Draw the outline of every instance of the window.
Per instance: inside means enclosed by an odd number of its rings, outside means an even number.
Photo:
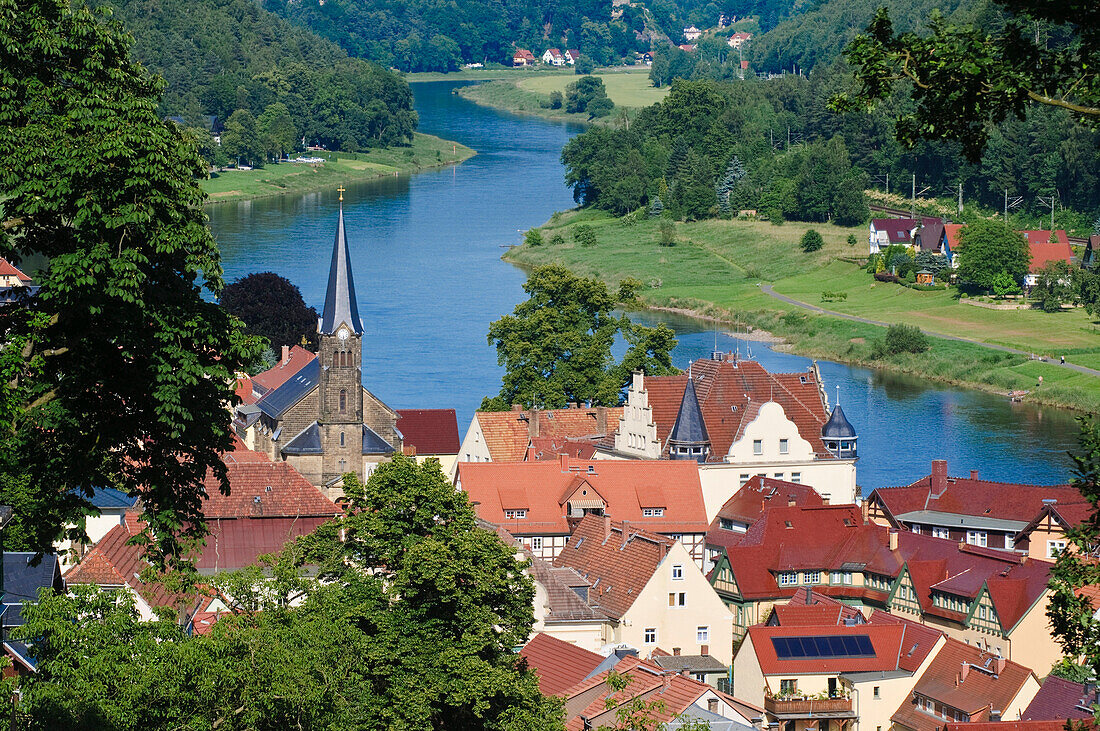
[[[643,508],[643,517],[660,517],[664,515],[664,508]]]
[[[343,432],[340,432],[340,437],[339,441],[341,447],[345,447],[345,432],[341,431]]]
[[[873,698],[876,699],[880,699],[880,686],[873,686]]]
[[[831,573],[830,579],[830,583],[834,585],[852,585],[852,572],[839,572],[835,571]]]
[[[709,642],[709,626],[697,626],[697,642],[701,644]]]
[[[805,572],[805,584],[820,584],[822,575],[820,571],[814,571],[810,572]]]
[[[347,399],[347,393],[345,389],[341,389],[339,392],[339,410],[342,414],[346,411]]]
[[[543,537],[533,537],[531,540],[531,549],[537,551],[542,550],[543,546]]]
[[[762,444],[762,440],[753,440],[753,455],[761,455],[763,452]]]
[[[797,693],[797,679],[780,679],[780,693],[786,695]]]
[[[504,511],[506,519],[512,520],[521,519],[525,519],[527,514],[527,509],[511,509]]]
[[[1015,532],[1006,532],[1004,538],[1004,545],[1005,549],[1011,550],[1015,548]]]
[[[912,523],[914,524],[910,524],[910,531],[916,534],[921,534],[921,525],[916,523]]]
[[[932,536],[938,538],[949,539],[950,537],[949,530],[944,527],[933,526],[931,529]]]
[[[338,461],[338,471],[342,474],[347,471],[346,467],[347,463],[343,458]]]
[[[750,479],[750,475],[747,473],[742,473],[739,477],[739,486],[744,486],[745,483]]]
[[[726,518],[720,518],[720,522],[719,527],[724,530],[731,530],[731,531],[735,529],[735,525],[733,520]]]
[[[674,541],[681,542],[683,537],[682,534],[678,534],[668,533],[670,534],[663,534],[670,539]]]
[[[644,628],[644,644],[656,644],[657,640],[657,628]]]
[[[978,615],[980,619],[987,619],[987,609],[985,605],[980,606],[978,611]]]
[[[1061,552],[1065,550],[1067,543],[1065,540],[1048,540],[1047,545],[1046,558],[1056,558]]]
[[[797,585],[797,572],[783,572],[778,575],[778,582],[779,586],[792,586]]]
[[[780,454],[789,454],[789,444],[788,439],[779,439],[779,450]]]
[[[676,592],[668,594],[669,602],[669,607],[686,607],[686,592],[682,592],[674,593]]]
[[[987,545],[987,533],[984,531],[967,531],[967,535],[966,542],[971,545],[986,547]]]
[[[791,472],[791,482],[801,484],[801,472]]]
[[[773,476],[776,479],[780,479],[780,480],[784,479],[785,475],[785,473],[779,472],[778,473],[774,473]]]
[[[672,565],[672,580],[677,580],[675,581],[683,580],[683,565]]]

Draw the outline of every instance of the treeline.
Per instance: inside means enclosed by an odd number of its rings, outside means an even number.
[[[679,105],[703,92],[715,101],[715,109],[699,108],[709,139],[720,140],[721,147],[697,150],[708,157],[715,179],[735,152],[747,169],[747,177],[734,199],[740,208],[766,209],[775,197],[766,191],[782,184],[768,185],[757,176],[771,172],[772,161],[781,167],[807,150],[812,158],[820,145],[835,137],[841,140],[851,165],[869,186],[884,188],[888,174],[891,192],[910,195],[915,174],[917,189],[927,196],[955,197],[961,182],[965,204],[1000,210],[1006,193],[1023,198],[1017,213],[1036,219],[1051,208],[1039,198],[1055,195],[1059,205],[1077,211],[1091,223],[1100,204],[1100,180],[1095,163],[1100,134],[1075,123],[1066,112],[1047,107],[1034,107],[1024,120],[1010,120],[994,130],[988,150],[979,164],[967,163],[955,144],[921,143],[909,150],[894,140],[893,120],[909,100],[894,99],[871,114],[836,115],[827,108],[827,100],[850,82],[843,64],[820,67],[805,78],[790,76],[769,80],[675,82],[673,93],[656,109],[643,113],[627,134],[647,135],[651,117],[671,114],[668,105]],[[580,197],[609,210],[620,210],[623,204],[584,192],[584,188],[599,172],[581,175]],[[639,147],[638,154],[660,168],[662,153]],[[589,131],[576,140],[572,150],[584,148]],[[797,217],[791,205],[778,206],[789,217]],[[657,183],[650,179],[645,201]],[[671,149],[672,138],[662,141],[663,149]]]
[[[337,45],[259,8],[248,0],[118,0],[110,7],[134,38],[133,55],[167,81],[161,107],[165,116],[181,117],[187,127],[220,130],[235,113],[245,127],[265,114],[282,117],[284,107],[292,128],[280,121],[280,136],[349,151],[408,142],[418,123],[409,86],[399,75],[362,60],[349,58]]]

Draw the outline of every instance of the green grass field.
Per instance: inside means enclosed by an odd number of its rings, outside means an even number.
[[[434,136],[417,133],[411,145],[356,153],[325,153],[316,155],[330,159],[323,164],[315,166],[291,163],[280,163],[246,171],[230,170],[221,172],[200,183],[207,193],[209,203],[219,203],[278,195],[307,192],[336,186],[342,183],[402,173],[459,162],[476,154],[472,149]]]
[[[648,76],[648,69],[640,71],[600,73],[593,74],[603,81],[609,97],[617,107],[645,108],[663,100],[670,90],[667,86],[659,89],[652,86]],[[556,76],[537,76],[523,79],[517,82],[520,89],[547,96],[553,91],[559,91],[564,94],[566,86],[576,80],[576,76]]]
[[[676,224],[676,246],[660,246],[657,222],[646,218],[633,223],[596,211],[573,211],[556,214],[542,229],[543,247],[520,246],[509,251],[504,258],[523,267],[557,262],[580,274],[597,277],[614,286],[629,276],[643,282],[641,298],[645,305],[684,308],[732,322],[766,329],[786,338],[797,351],[806,355],[882,367],[943,381],[999,391],[1030,390],[1037,401],[1095,411],[1100,410],[1100,378],[969,343],[934,338],[929,353],[892,356],[886,361],[871,358],[872,341],[883,336],[884,327],[810,313],[764,294],[758,284],[770,281],[777,292],[818,306],[886,322],[911,322],[929,330],[1054,355],[1066,354],[1069,361],[1092,367],[1100,365],[1100,341],[1097,326],[1079,311],[1051,315],[1035,311],[995,311],[959,303],[946,292],[920,292],[875,281],[854,264],[840,260],[858,257],[864,252],[845,243],[852,232],[862,241],[864,229],[814,225],[826,241],[823,250],[805,255],[797,245],[808,225],[789,223],[779,226],[757,221],[708,221]],[[583,221],[594,229],[598,243],[585,249],[572,241],[572,228]],[[848,293],[847,301],[821,302],[823,290]],[[1040,390],[1035,387],[1040,374],[1045,380]]]

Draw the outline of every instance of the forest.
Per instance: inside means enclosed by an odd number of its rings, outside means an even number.
[[[280,118],[280,137],[349,151],[408,142],[418,123],[409,86],[398,74],[363,60],[351,58],[339,46],[257,7],[248,0],[118,0],[108,6],[114,18],[121,21],[134,39],[133,56],[167,81],[160,108],[164,116],[178,117],[186,127],[220,130],[235,113],[243,130],[264,115]]]

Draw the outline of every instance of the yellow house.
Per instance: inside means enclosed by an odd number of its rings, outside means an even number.
[[[1038,515],[1016,534],[1015,541],[1016,550],[1026,552],[1029,557],[1044,560],[1053,561],[1061,551],[1074,548],[1066,535],[1068,529],[1079,525],[1091,516],[1093,511],[1089,503],[1060,503],[1046,500]]]

